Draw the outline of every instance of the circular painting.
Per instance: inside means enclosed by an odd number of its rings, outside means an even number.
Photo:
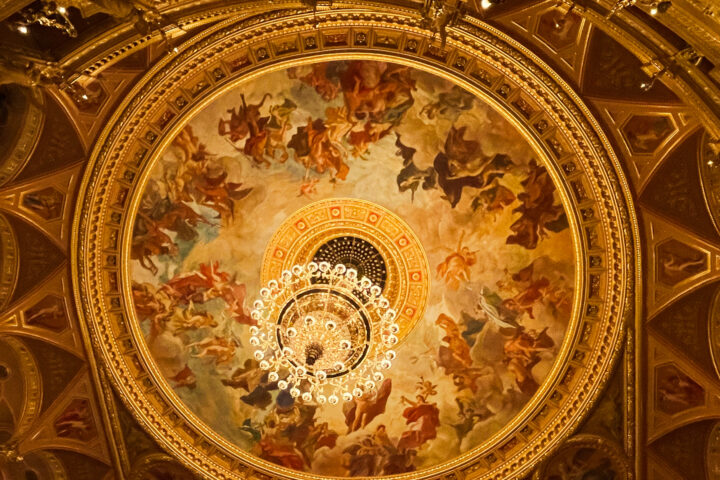
[[[441,464],[482,445],[511,422],[539,389],[558,356],[572,315],[575,279],[575,249],[564,206],[543,161],[514,126],[480,98],[443,78],[403,65],[376,61],[354,60],[310,64],[266,73],[216,98],[188,121],[163,151],[148,174],[137,208],[132,239],[130,270],[135,311],[152,359],[180,401],[212,430],[255,457],[291,469],[319,475],[348,477],[400,474]],[[376,392],[333,405],[299,401],[277,386],[258,365],[250,345],[251,307],[265,281],[269,245],[283,245],[278,231],[304,238],[296,223],[287,223],[309,207],[332,199],[339,207],[357,200],[402,221],[422,278],[401,266],[410,261],[392,235],[373,237],[371,227],[348,231],[332,226],[332,236],[288,243],[288,258],[297,243],[314,247],[292,258],[346,258],[387,280],[387,285],[407,285],[408,328],[397,348],[394,363]],[[371,207],[360,220],[371,222]],[[364,251],[347,250],[353,241]],[[413,277],[422,285],[414,294]],[[355,215],[349,205],[342,215]]]

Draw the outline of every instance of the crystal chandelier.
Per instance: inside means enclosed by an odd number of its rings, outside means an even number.
[[[251,315],[258,325],[250,327],[250,342],[255,349],[253,354],[262,369],[267,370],[269,382],[277,382],[279,389],[288,390],[291,396],[309,402],[337,404],[341,399],[347,401],[375,390],[384,377],[382,371],[390,368],[396,353],[391,348],[397,344],[399,327],[395,321],[396,313],[382,294],[381,288],[365,277],[359,279],[357,271],[342,264],[332,266],[326,262],[311,262],[306,265],[296,265],[282,273],[280,279],[268,281],[267,287],[260,289],[260,299],[255,301]]]

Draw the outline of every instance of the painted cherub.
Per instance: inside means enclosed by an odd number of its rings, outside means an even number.
[[[436,270],[438,277],[444,280],[447,287],[453,290],[457,290],[462,282],[470,282],[470,267],[474,265],[477,261],[477,255],[478,250],[471,250],[466,246],[462,245],[465,233],[464,230],[461,234],[457,249],[447,256],[443,262],[438,265]]]

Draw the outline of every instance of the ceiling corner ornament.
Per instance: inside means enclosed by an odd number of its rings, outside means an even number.
[[[392,62],[430,72],[464,88],[491,105],[525,137],[544,164],[565,208],[576,262],[572,306],[564,339],[542,385],[511,422],[476,447],[429,467],[404,473],[401,478],[436,478],[453,472],[461,478],[498,480],[522,477],[552,452],[594,404],[621,348],[623,327],[628,320],[634,303],[635,221],[628,190],[616,158],[598,124],[571,88],[529,51],[500,32],[475,20],[449,27],[445,47],[438,46],[431,32],[421,26],[422,19],[402,11],[386,13],[360,8],[261,16],[222,26],[150,71],[122,104],[98,140],[82,184],[73,230],[74,278],[79,314],[91,330],[92,346],[122,398],[147,431],[179,460],[207,478],[240,480],[255,475],[270,475],[276,478],[321,478],[311,473],[303,472],[259,458],[218,435],[183,403],[153,362],[133,305],[129,261],[134,220],[151,166],[194,114],[219,95],[265,73],[314,61],[359,58]],[[332,257],[348,238],[362,239],[382,254],[386,266],[388,301],[396,302],[401,336],[404,304],[423,311],[424,294],[413,287],[412,268],[408,277],[393,276],[392,263],[410,258],[396,243],[376,240],[383,233],[364,227],[353,233],[334,231],[307,237],[306,249],[292,248],[298,257],[279,263],[261,265],[265,283],[282,275],[283,270],[312,262],[318,252]],[[436,390],[424,383],[416,404],[425,405]],[[428,272],[424,251],[416,250],[417,271]],[[268,243],[282,245],[277,237]]]

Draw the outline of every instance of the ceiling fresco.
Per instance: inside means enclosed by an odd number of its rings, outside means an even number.
[[[151,356],[180,399],[213,430],[254,455],[292,469],[333,476],[369,476],[402,473],[437,465],[478,446],[510,422],[540,387],[562,344],[573,306],[575,262],[568,222],[558,194],[543,162],[514,127],[482,99],[440,77],[394,63],[360,60],[316,63],[267,73],[220,96],[193,117],[156,161],[145,187],[133,228],[131,272],[135,307]],[[260,290],[263,256],[274,232],[297,210],[320,200],[344,197],[375,202],[402,218],[416,235],[432,270],[424,313],[396,351],[398,356],[379,393],[336,406],[297,403],[259,368],[249,345],[249,306]],[[351,208],[352,203],[336,201],[340,208]]]
[[[76,212],[81,308],[117,388],[154,437],[199,470],[220,478],[243,478],[247,471],[289,478],[299,475],[348,477],[406,474],[422,478],[453,469],[497,479],[506,466],[525,472],[553,444],[568,435],[570,423],[595,401],[620,349],[621,331],[632,302],[632,239],[624,189],[608,142],[594,126],[591,113],[559,82],[517,48],[477,30],[466,39],[483,38],[496,56],[447,47],[441,52],[432,36],[398,30],[395,23],[364,13],[368,30],[356,31],[343,19],[323,14],[328,23],[320,30],[305,30],[315,17],[298,16],[289,31],[284,19],[267,19],[262,28],[277,28],[283,36],[272,41],[254,36],[254,21],[219,27],[203,41],[166,62],[123,104],[94,153],[80,193],[88,202]],[[401,338],[395,366],[374,392],[331,406],[295,401],[260,369],[250,354],[251,306],[261,287],[297,262],[340,257],[349,244],[352,251],[378,252],[383,264],[368,263],[398,310]],[[432,68],[394,53],[380,58],[362,54],[369,42],[421,54]],[[338,46],[358,52],[348,60],[336,61]],[[302,47],[302,61],[283,61]]]
[[[7,0],[0,13],[0,480],[276,480],[394,476],[408,480],[715,480],[720,475],[720,0],[670,0],[659,13],[651,0],[431,0],[399,2],[168,0]],[[291,397],[250,356],[251,309],[261,287],[293,264],[342,257],[382,284],[400,317],[396,358],[376,392],[331,406]]]

